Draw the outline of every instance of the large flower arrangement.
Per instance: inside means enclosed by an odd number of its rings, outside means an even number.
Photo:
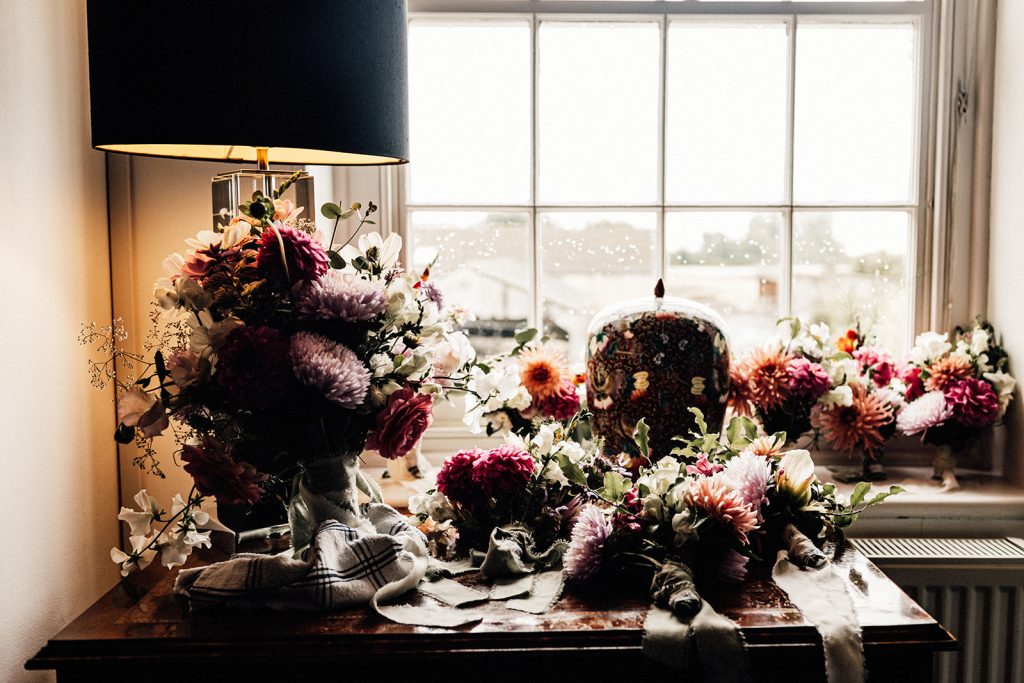
[[[599,444],[593,443],[582,445],[571,438],[578,420],[579,416],[564,423],[552,420],[540,422],[534,435],[523,437],[513,432],[507,433],[503,444],[488,451],[477,448],[461,451],[447,458],[437,476],[437,489],[411,499],[409,507],[437,547],[452,551],[485,550],[493,528],[512,525],[530,530],[537,547],[546,548],[559,539],[566,539],[583,504],[595,496],[589,492],[600,483],[604,471],[611,469],[599,456]]]
[[[820,482],[815,475],[813,462],[807,450],[785,450],[781,439],[759,436],[756,425],[746,417],[733,417],[723,435],[709,434],[699,411],[693,410],[699,428],[668,456],[641,470],[635,481],[608,472],[597,503],[582,509],[565,556],[565,571],[570,578],[582,583],[659,570],[669,562],[687,566],[697,575],[741,582],[750,562],[756,558],[774,559],[775,549],[797,546],[807,565],[823,561],[811,540],[850,525],[865,508],[901,491],[897,486],[866,499],[869,484],[859,485],[848,502],[840,501],[833,485]],[[638,447],[646,453],[645,430],[638,425]]]
[[[456,331],[433,284],[403,271],[397,262],[402,243],[398,236],[365,235],[338,251],[331,251],[313,223],[288,201],[256,193],[229,225],[191,238],[186,255],[172,254],[164,263],[168,276],[155,287],[161,327],[152,345],[153,361],[120,349],[124,336],[117,327],[86,329],[82,341],[98,344],[109,357],[94,366],[94,384],[114,380],[119,388],[117,437],[122,443],[134,439],[143,447],[140,461],[160,472],[150,440],[170,427],[175,432],[184,468],[194,479],[194,491],[168,514],[146,496],[141,511],[122,510],[122,518],[138,519],[139,513],[164,526],[157,532],[142,524],[133,525],[132,552],[121,562],[127,570],[142,565],[153,552],[175,541],[166,536],[178,523],[181,537],[196,530],[190,522],[206,496],[223,504],[252,504],[262,498],[272,482],[289,480],[303,465],[340,454],[358,454],[365,447],[397,459],[414,447],[431,421],[432,404],[449,390],[464,387],[466,364],[474,356],[465,335]],[[321,211],[337,225],[346,218],[359,217],[359,227],[372,223],[373,206],[346,209],[328,203]],[[117,363],[130,364],[130,373],[115,373]]]
[[[509,352],[474,361],[471,369],[466,397],[465,422],[475,434],[485,430],[488,435],[511,432],[521,435],[532,433],[536,419],[554,420],[566,423],[574,419],[581,410],[580,388],[584,380],[582,372],[572,372],[563,356],[543,339],[537,340],[538,332],[532,328],[517,332],[514,346]]]
[[[899,372],[906,386],[907,405],[900,411],[897,421],[900,432],[909,435],[919,435],[925,443],[937,445],[963,445],[972,441],[1004,415],[1016,383],[1014,377],[1009,374],[1007,353],[996,340],[994,330],[988,322],[977,321],[971,328],[957,328],[951,340],[947,334],[928,332],[918,335],[914,346]]]
[[[780,322],[781,336],[744,357],[732,370],[734,380],[731,401],[736,414],[754,414],[768,432],[783,432],[796,436],[812,430],[834,449],[849,454],[862,453],[867,469],[880,460],[883,445],[895,432],[895,419],[904,402],[904,385],[896,370],[896,360],[883,348],[867,343],[860,331],[852,327],[834,339],[826,324],[806,326],[794,318]]]

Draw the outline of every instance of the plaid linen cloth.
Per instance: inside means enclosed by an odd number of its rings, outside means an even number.
[[[416,587],[426,572],[428,560],[424,536],[391,507],[383,504],[370,504],[363,507],[364,523],[359,530],[332,519],[325,520],[316,527],[311,543],[298,560],[286,555],[238,554],[226,561],[202,567],[181,570],[176,580],[175,591],[188,597],[193,608],[208,606],[247,608],[297,609],[327,611],[381,602],[393,599]]]

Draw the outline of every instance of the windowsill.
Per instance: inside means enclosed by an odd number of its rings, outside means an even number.
[[[866,511],[851,530],[851,536],[956,536],[973,537],[1024,536],[1024,488],[989,473],[967,470],[958,473],[961,490],[943,493],[931,478],[932,468],[918,467],[892,467],[887,469],[890,479],[874,484],[875,489],[882,490],[891,485],[902,486],[906,491]],[[367,473],[382,483],[385,501],[396,507],[405,507],[411,495],[424,492],[433,487],[433,472],[424,479],[400,482],[381,478],[385,467],[366,467]],[[817,467],[817,474],[822,481],[833,481],[827,467]],[[837,483],[838,490],[846,496],[853,490],[854,484]]]

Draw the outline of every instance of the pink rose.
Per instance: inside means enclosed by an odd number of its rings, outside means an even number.
[[[722,465],[710,462],[706,454],[701,453],[694,464],[686,466],[686,473],[692,475],[697,475],[705,477],[709,477],[724,469]]]
[[[886,350],[873,347],[863,347],[853,352],[853,356],[858,362],[862,372],[867,373],[878,387],[885,387],[896,375],[896,371],[894,359]]]
[[[145,437],[153,437],[162,433],[170,425],[163,403],[156,397],[146,392],[140,386],[134,386],[125,393],[118,402],[117,411],[119,419],[125,426],[138,428]]]
[[[414,448],[432,422],[432,409],[433,399],[431,395],[418,393],[410,388],[405,388],[391,394],[387,407],[377,415],[376,426],[367,439],[366,447],[370,450],[377,450],[385,458],[396,459],[405,455]]]
[[[897,370],[897,375],[900,380],[904,382],[907,388],[905,397],[907,402],[911,402],[924,395],[925,391],[924,383],[920,376],[922,371],[920,367],[913,366],[908,364],[903,364]]]

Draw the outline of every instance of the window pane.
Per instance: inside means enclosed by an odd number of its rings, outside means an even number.
[[[573,360],[582,360],[588,326],[594,314],[609,304],[651,294],[657,278],[654,251],[656,235],[656,214],[651,212],[551,212],[539,215],[541,274],[540,293],[542,298],[545,332],[555,340],[563,340],[566,355]]]
[[[539,194],[541,202],[652,203],[657,199],[657,164],[660,30],[656,23],[564,22],[544,21],[539,28]]]
[[[826,24],[802,22],[798,25],[797,42],[794,191],[797,202],[840,201],[861,202],[910,201],[915,173],[916,32],[912,24]]]
[[[860,322],[861,329],[869,335],[876,335],[880,343],[894,349],[905,348],[909,329],[908,248],[911,217],[907,212],[885,211],[851,211],[847,212],[799,212],[794,215],[793,256],[794,262],[793,313],[804,320],[823,320],[833,326],[833,330]]]
[[[772,330],[778,317],[779,283],[782,274],[779,253],[780,236],[784,225],[783,213],[709,211],[705,212],[669,212],[665,219],[665,245],[667,261],[666,284],[668,294],[688,298],[709,306],[722,315],[727,324],[733,350],[746,350],[763,343]]]
[[[530,27],[527,21],[443,23],[431,21],[412,21],[409,28],[411,201],[426,203],[526,203],[530,201],[531,153],[531,120]]]
[[[485,355],[509,349],[515,329],[525,327],[530,307],[529,276],[530,271],[529,240],[529,218],[527,213],[506,213],[413,211],[409,218],[412,243],[411,267],[417,273],[433,262],[431,279],[438,284],[445,299],[445,305],[466,305],[477,319],[467,324],[467,329],[479,353]]]
[[[787,26],[783,23],[731,23],[671,22],[668,35],[666,162],[666,198],[669,203],[776,203],[784,201],[787,133]]]

